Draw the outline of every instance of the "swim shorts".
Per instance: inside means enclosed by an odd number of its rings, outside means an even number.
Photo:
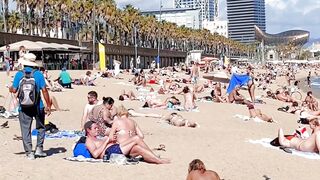
[[[120,145],[119,144],[115,144],[113,145],[112,145],[106,149],[105,155],[107,155],[107,160],[109,160],[112,153],[113,154],[123,154],[120,148]]]

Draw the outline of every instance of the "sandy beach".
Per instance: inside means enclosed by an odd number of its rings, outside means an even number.
[[[171,164],[163,165],[154,165],[141,162],[136,165],[123,166],[106,163],[97,163],[75,162],[64,160],[64,158],[72,156],[72,148],[77,139],[66,139],[46,140],[44,146],[49,156],[45,158],[30,161],[25,158],[22,142],[13,139],[15,135],[21,136],[19,122],[15,120],[9,120],[9,128],[0,129],[0,152],[1,156],[0,161],[0,179],[99,179],[122,180],[132,179],[136,180],[145,179],[160,180],[164,179],[173,180],[186,178],[189,162],[196,158],[200,159],[205,163],[207,168],[216,171],[223,180],[256,180],[260,179],[285,180],[297,180],[301,179],[316,180],[320,177],[319,160],[312,160],[286,153],[280,150],[263,147],[259,144],[251,144],[248,140],[259,140],[263,138],[269,138],[274,139],[277,135],[278,128],[283,127],[286,134],[291,134],[301,124],[297,124],[298,116],[277,111],[277,108],[282,107],[285,103],[270,99],[263,99],[267,104],[259,104],[255,106],[273,117],[279,123],[259,123],[252,121],[244,121],[233,116],[239,114],[248,116],[247,106],[232,104],[223,104],[204,102],[197,102],[200,112],[180,112],[183,116],[200,123],[200,128],[188,128],[176,127],[163,123],[158,123],[159,119],[149,118],[134,118],[144,132],[146,142],[151,148],[158,147],[160,143],[166,145],[166,151],[154,151],[161,156],[172,160]],[[144,102],[134,101],[127,101],[121,102],[116,99],[122,89],[132,90],[137,94],[136,88],[127,81],[132,76],[122,75],[123,80],[98,78],[96,87],[73,86],[74,89],[61,92],[49,92],[56,97],[61,107],[70,109],[70,111],[62,112],[54,112],[46,119],[56,124],[60,130],[80,130],[80,121],[88,92],[94,90],[98,92],[100,98],[110,96],[115,99],[115,106],[123,105],[128,108],[132,108],[140,112],[152,112],[164,115],[172,112],[168,110],[140,110]],[[7,80],[5,72],[0,72],[0,94],[6,98],[0,98],[0,106],[5,103],[9,91],[5,86]],[[81,76],[86,71],[69,71],[73,79]],[[306,78],[306,72],[297,73],[297,79]],[[52,77],[57,77],[59,71],[48,71]],[[277,81],[279,85],[285,82],[284,77],[280,77]],[[210,94],[206,91],[198,95],[199,97]],[[260,95],[265,93],[257,89],[255,94]],[[249,97],[248,91],[242,91],[243,95]],[[8,120],[0,118],[0,125]],[[171,95],[157,96],[163,99]],[[122,81],[128,85],[116,84]],[[182,95],[177,95],[178,99],[183,99]],[[153,86],[156,90],[159,86]],[[278,85],[273,85],[275,89]]]

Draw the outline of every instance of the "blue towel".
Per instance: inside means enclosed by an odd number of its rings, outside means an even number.
[[[60,139],[65,138],[67,139],[78,138],[84,135],[84,133],[83,132],[75,131],[60,130],[60,131],[54,134],[47,134],[46,132],[45,137],[45,139]],[[35,137],[37,136],[38,132],[37,128],[36,130],[35,128],[32,132],[32,136]]]
[[[231,77],[228,88],[227,89],[227,94],[229,94],[234,90],[237,85],[240,87],[245,86],[243,85],[247,85],[247,84],[251,79],[251,77],[249,75],[245,74],[246,75],[233,74]]]

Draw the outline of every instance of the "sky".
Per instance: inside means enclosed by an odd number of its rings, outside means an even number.
[[[320,38],[320,0],[265,0],[266,6],[266,13],[267,33],[277,33],[288,30],[297,29],[305,30],[310,31],[312,39]],[[160,5],[160,0],[115,0],[117,4],[120,8],[128,4],[131,4],[141,10],[159,9]],[[221,20],[226,20],[226,0],[219,0],[219,12]],[[173,0],[162,0],[163,6],[165,8],[173,8]]]

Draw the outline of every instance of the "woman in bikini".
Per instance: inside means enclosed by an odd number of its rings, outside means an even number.
[[[183,89],[185,103],[184,104],[184,108],[187,112],[188,111],[192,110],[196,108],[196,104],[195,103],[196,97],[194,93],[192,92],[191,91],[188,86],[185,86]]]
[[[151,99],[147,100],[143,106],[141,107],[146,108],[153,108],[162,109],[171,108],[171,109],[175,107],[176,105],[180,105],[181,104],[179,100],[180,99],[178,99],[174,96],[167,98],[163,103],[161,100],[157,99]]]
[[[189,121],[184,118],[180,115],[176,113],[172,113],[162,118],[162,120],[168,123],[169,124],[180,127],[193,127],[191,128],[199,127],[199,124],[195,122]]]
[[[159,157],[155,155],[152,151],[146,144],[143,140],[144,136],[141,130],[135,121],[129,118],[128,119],[129,114],[127,109],[123,106],[119,106],[121,107],[118,107],[118,119],[114,121],[110,132],[109,139],[116,139],[118,143],[106,149],[107,152],[111,154],[115,147],[116,146],[118,146],[121,150],[121,147],[126,146],[129,144],[135,143],[141,148],[142,148],[145,153],[146,154],[142,155],[145,161],[158,164],[169,163],[169,160],[159,158]],[[142,154],[136,154],[133,152],[128,152],[123,155],[130,155],[134,157],[141,155]]]
[[[316,118],[314,118],[309,121],[309,124],[312,131],[312,133],[310,137],[306,139],[303,139],[296,137],[291,138],[290,140],[285,137],[282,129],[280,128],[278,132],[279,141],[280,145],[285,147],[292,148],[293,148],[299,151],[306,152],[312,152],[319,153],[320,147],[320,123],[318,119]]]
[[[273,122],[275,121],[271,118],[273,117],[266,116],[268,115],[262,113],[260,109],[255,109],[255,108],[253,104],[249,104],[247,105],[249,112],[250,118],[259,118],[261,120],[272,123]]]
[[[135,94],[131,90],[127,92],[124,90],[123,91],[122,89],[121,94],[119,97],[120,102],[121,101],[128,100],[136,100],[137,99]]]

